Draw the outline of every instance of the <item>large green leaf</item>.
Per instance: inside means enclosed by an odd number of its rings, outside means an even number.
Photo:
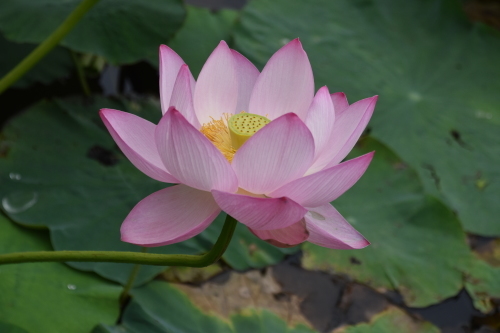
[[[421,322],[416,320],[397,308],[390,308],[390,309],[381,313],[376,315],[371,321],[370,323],[364,323],[352,326],[345,327],[334,332],[336,333],[380,333],[395,332],[418,333],[440,333],[440,329],[428,322]]]
[[[150,332],[165,333],[169,332],[188,333],[284,333],[315,333],[312,329],[300,324],[295,327],[289,327],[285,321],[269,311],[264,310],[247,308],[231,316],[229,320],[212,314],[205,313],[180,290],[175,285],[164,282],[154,281],[146,286],[136,289],[131,292],[133,299],[124,312],[122,323],[118,326],[99,325],[92,333],[119,332],[129,333]]]
[[[187,16],[183,26],[172,39],[168,44],[171,48],[177,52],[189,66],[191,71],[196,78],[199,73],[203,65],[211,53],[222,39],[229,42],[230,32],[235,22],[238,12],[231,10],[221,10],[215,13],[210,12],[208,9],[191,6],[187,6]],[[151,60],[154,64],[158,64],[158,57],[156,54]]]
[[[352,102],[378,93],[380,97],[371,125],[372,134],[394,150],[404,161],[412,166],[424,182],[426,192],[442,198],[457,215],[467,231],[484,235],[500,235],[500,204],[500,108],[500,65],[500,37],[468,22],[458,7],[459,0],[406,0],[403,7],[398,0],[315,0],[311,1],[289,0],[253,0],[242,12],[240,24],[235,33],[236,48],[262,66],[277,49],[293,38],[300,37],[313,66],[317,86],[328,85],[332,91],[344,91]]]
[[[71,332],[79,332],[86,333],[99,322],[114,323],[119,313],[118,297],[122,288],[90,273],[78,272],[60,263],[30,263],[0,266],[0,273],[0,327],[0,332],[29,332],[36,333]],[[23,251],[44,251],[51,250],[47,232],[22,229],[0,215],[0,253],[7,253]]]
[[[181,0],[101,0],[87,13],[74,29],[64,39],[61,44],[77,51],[104,56],[110,62],[116,64],[130,63],[156,55],[159,45],[167,42],[181,25],[185,17],[185,11]],[[69,0],[65,1],[53,0],[34,1],[28,0],[5,0],[0,2],[0,29],[8,39],[19,42],[40,43],[52,33],[81,1],[77,0]]]
[[[3,210],[15,221],[32,226],[46,226],[50,229],[52,244],[56,250],[109,250],[140,251],[139,247],[120,241],[120,224],[135,204],[148,195],[169,185],[151,179],[140,172],[121,154],[97,114],[98,109],[106,107],[128,111],[157,123],[160,116],[158,101],[145,101],[140,103],[112,100],[96,97],[92,102],[76,98],[40,103],[10,122],[6,127],[0,140],[0,195]],[[293,253],[295,249],[278,249],[256,238],[244,226],[239,225],[224,258],[229,264],[238,269],[247,269],[251,267],[260,267],[280,261],[287,253]],[[198,237],[178,244],[150,249],[152,253],[198,253],[208,250],[219,235],[225,216],[221,213],[211,227]],[[108,263],[70,263],[75,268],[94,271],[103,276],[122,283],[126,281],[133,265]],[[136,282],[141,284],[157,275],[163,268],[155,266],[143,266]]]
[[[3,322],[0,322],[0,332],[7,333],[30,333],[23,329],[18,326]]]
[[[73,64],[68,50],[60,47],[56,47],[51,52],[29,71],[18,81],[12,87],[22,88],[26,87],[35,82],[39,82],[47,84],[56,79],[67,76],[73,68]],[[2,51],[2,55],[0,58],[0,79],[12,69],[37,46],[36,45],[15,43],[8,41],[0,34],[0,48]]]
[[[417,307],[427,306],[457,294],[464,286],[463,275],[471,261],[471,255],[463,232],[459,222],[450,210],[437,200],[424,194],[424,190],[415,172],[385,147],[373,139],[366,139],[361,142],[362,148],[355,148],[350,156],[358,156],[369,151],[376,151],[375,157],[368,170],[356,185],[344,195],[332,203],[372,244],[363,250],[332,250],[306,243],[304,247],[304,265],[310,269],[320,269],[346,273],[358,280],[377,288],[395,289],[402,293],[407,305]]]
[[[466,289],[472,297],[474,302],[475,307],[485,313],[493,311],[496,306],[494,300],[500,299],[500,267],[493,267],[481,260],[472,260],[465,275],[465,285]]]

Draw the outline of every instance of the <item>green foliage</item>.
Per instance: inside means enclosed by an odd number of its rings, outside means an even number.
[[[222,318],[217,315],[206,313],[195,304],[180,290],[173,285],[165,282],[154,281],[145,286],[132,291],[133,300],[124,312],[122,323],[118,326],[99,325],[92,333],[115,333],[119,332],[130,333],[148,332],[163,333],[175,332],[182,333],[278,333],[314,333],[314,331],[302,325],[290,328],[285,321],[268,311],[256,309],[244,309],[237,314],[232,315],[229,319]]]
[[[454,295],[463,287],[463,276],[461,271],[469,262],[470,254],[465,237],[458,220],[442,203],[426,195],[415,172],[384,146],[373,139],[365,139],[352,153],[350,157],[358,156],[369,151],[376,151],[375,157],[368,170],[358,183],[344,195],[332,203],[371,243],[370,247],[360,250],[337,251],[324,248],[308,243],[304,246],[304,263],[307,268],[328,270],[346,273],[360,281],[367,283],[376,288],[397,289],[404,297],[407,305],[420,307],[436,303]]]
[[[293,1],[293,5],[289,0],[253,0],[244,10],[235,37],[236,48],[262,67],[277,49],[293,38],[300,37],[314,70],[317,87],[327,84],[331,91],[345,91],[351,102],[377,94],[380,98],[370,125],[372,135],[388,146],[415,170],[424,183],[426,193],[439,197],[456,213],[465,229],[473,233],[492,236],[500,236],[500,225],[497,221],[500,214],[500,174],[497,167],[500,163],[500,93],[500,65],[500,38],[468,22],[455,1],[414,0],[406,1],[403,7],[398,0],[375,1],[371,0],[339,0]]]
[[[440,331],[437,327],[427,322],[418,322],[402,311],[396,308],[391,308],[375,316],[370,323],[364,323],[346,327],[336,333],[378,333],[397,332],[420,333],[439,333]]]
[[[0,270],[0,319],[0,331],[16,333],[29,332],[45,333],[62,332],[79,332],[86,333],[99,322],[114,323],[118,314],[118,296],[122,288],[90,273],[77,272],[61,263],[30,263],[24,264],[2,266]],[[22,229],[4,217],[0,214],[0,253],[8,253],[22,251],[44,251],[51,250],[47,232]]]
[[[183,25],[167,45],[179,54],[188,65],[194,76],[197,77],[205,61],[221,40],[230,41],[230,32],[236,20],[238,13],[232,10],[221,10],[215,13],[211,13],[208,9],[191,6],[187,6],[187,14],[186,19]],[[150,59],[153,64],[158,65],[158,54]]]
[[[307,243],[303,246],[304,254],[303,264],[306,268],[345,273],[354,278],[375,288],[399,290],[408,306],[422,307],[437,303],[456,294],[464,287],[469,291],[477,308],[484,312],[492,310],[492,299],[500,296],[498,285],[500,269],[492,267],[473,256],[467,244],[465,235],[456,216],[440,201],[426,194],[414,170],[404,163],[392,152],[376,140],[369,138],[364,138],[347,158],[358,156],[369,151],[376,151],[375,157],[368,170],[358,183],[344,195],[331,203],[372,243],[369,247],[359,250],[332,250]]]
[[[12,86],[18,88],[24,88],[35,82],[38,82],[46,84],[50,83],[56,79],[63,77],[68,76],[74,67],[68,50],[60,47],[56,47],[32,69]],[[2,55],[0,58],[0,78],[4,76],[35,48],[35,45],[22,43],[16,43],[8,41],[0,34],[0,48],[2,51]]]
[[[156,55],[159,45],[167,42],[181,25],[185,17],[185,10],[181,0],[101,0],[88,12],[74,29],[60,44],[76,51],[104,56],[108,61],[114,64],[132,63]],[[35,1],[27,0],[6,0],[0,2],[0,29],[8,39],[19,42],[40,43],[55,30],[78,4],[81,0],[70,0],[66,1],[52,0]]]

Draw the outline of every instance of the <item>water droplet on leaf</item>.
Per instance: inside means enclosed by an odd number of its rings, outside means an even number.
[[[9,178],[13,180],[21,180],[22,176],[21,175],[17,173],[12,172],[10,173],[9,174]]]
[[[2,205],[5,211],[9,213],[19,213],[25,211],[30,208],[34,206],[38,200],[38,194],[33,191],[18,191],[8,195],[2,199]]]

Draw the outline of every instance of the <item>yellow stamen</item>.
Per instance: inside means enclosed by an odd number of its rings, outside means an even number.
[[[234,149],[238,149],[253,135],[259,130],[271,121],[265,117],[259,115],[247,113],[241,113],[232,116],[228,121],[228,124],[231,141]]]
[[[211,117],[211,121],[202,125],[200,132],[206,136],[225,157],[231,163],[237,149],[238,149],[254,134],[260,129],[270,122],[270,120],[263,116],[246,113],[244,111],[235,115],[225,114],[219,119],[215,119]]]
[[[236,151],[232,146],[231,139],[229,131],[227,124],[228,120],[231,116],[230,114],[224,114],[222,118],[217,120],[211,117],[212,120],[208,123],[204,124],[203,125],[200,130],[214,145],[225,157],[230,163],[233,158]]]

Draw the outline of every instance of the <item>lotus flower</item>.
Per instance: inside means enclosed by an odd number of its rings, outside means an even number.
[[[377,97],[368,98],[349,105],[343,93],[330,94],[327,87],[321,87],[314,96],[313,73],[307,56],[299,40],[295,39],[276,52],[261,72],[245,57],[230,48],[222,41],[211,54],[195,81],[188,67],[176,53],[165,45],[160,46],[160,91],[163,116],[157,125],[132,114],[110,109],[101,110],[100,115],[110,133],[122,151],[137,168],[150,177],[161,182],[178,184],[154,193],[140,201],[127,216],[121,227],[122,241],[144,246],[160,246],[183,241],[202,232],[222,210],[249,228],[256,236],[277,246],[293,246],[306,241],[325,247],[339,249],[354,249],[366,247],[370,243],[347,222],[330,203],[350,188],[364,173],[373,157],[373,153],[340,163],[354,146],[372,115]]]

